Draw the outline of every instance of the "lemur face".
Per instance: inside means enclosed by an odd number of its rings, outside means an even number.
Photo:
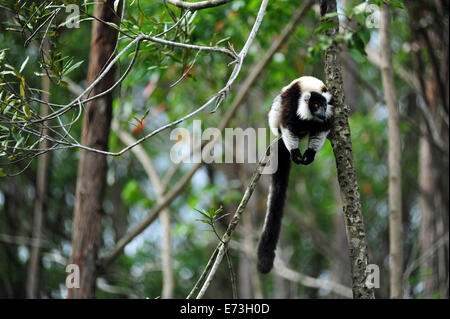
[[[310,95],[308,102],[309,109],[312,115],[317,118],[323,121],[326,117],[327,106],[328,102],[326,98],[321,94],[316,92],[311,92]]]

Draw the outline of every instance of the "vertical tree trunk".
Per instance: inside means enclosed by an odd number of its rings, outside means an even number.
[[[162,227],[162,236],[160,250],[161,251],[163,280],[162,295],[162,299],[169,299],[173,298],[175,283],[173,272],[172,252],[171,241],[171,219],[170,217],[171,213],[169,208],[164,208],[159,215]],[[149,179],[150,180],[157,197],[157,202],[160,202],[166,191],[151,159],[141,145],[136,145],[132,150],[141,164]],[[129,145],[135,143],[136,141],[131,135],[121,130],[113,124],[113,128],[123,143]],[[123,233],[116,241],[120,239],[126,233]]]
[[[329,135],[336,161],[340,189],[343,205],[343,212],[345,220],[347,239],[349,245],[349,249],[351,264],[353,298],[358,299],[370,299],[374,298],[374,293],[373,288],[367,287],[366,283],[368,259],[366,236],[361,207],[359,190],[356,173],[354,166],[352,150],[351,135],[348,122],[349,108],[345,103],[342,75],[342,69],[338,57],[338,46],[334,42],[325,52],[325,72],[327,85],[333,95],[335,103],[333,128]],[[321,16],[336,12],[336,0],[320,0]],[[340,30],[337,26],[327,29],[326,34],[334,39]],[[338,19],[335,17],[323,20],[324,23],[331,20],[338,23]]]
[[[40,257],[40,248],[43,229],[44,216],[47,197],[48,171],[50,157],[50,153],[43,153],[38,160],[38,164],[36,182],[36,197],[34,207],[32,238],[31,255],[27,273],[26,290],[26,294],[27,298],[32,299],[39,298],[38,294]],[[45,92],[50,92],[50,80],[46,75],[42,79],[42,90]],[[48,115],[48,106],[42,103],[41,110],[41,116],[44,117]],[[47,149],[49,145],[48,139],[45,139],[39,144],[41,149]],[[49,102],[49,93],[43,93],[42,97],[42,101]],[[45,122],[42,131],[42,135],[48,135],[49,131]],[[48,51],[49,47],[48,42],[44,42],[43,50]]]
[[[172,258],[171,237],[170,209],[165,209],[161,211],[160,218],[162,225],[163,230],[162,237],[162,242],[161,249],[162,257],[163,279],[163,283],[162,298],[167,299],[173,298],[174,291],[175,285],[174,279]]]
[[[419,236],[420,248],[422,254],[428,254],[421,265],[421,271],[424,281],[424,292],[423,294],[425,298],[431,298],[438,290],[439,285],[438,276],[435,275],[437,271],[436,255],[433,251],[433,246],[437,239],[434,216],[435,210],[433,206],[433,194],[435,191],[435,186],[436,184],[433,177],[432,158],[432,149],[427,136],[421,136],[419,144],[419,184],[422,190],[420,201],[421,219]]]
[[[79,266],[80,272],[80,288],[72,288],[68,290],[68,298],[91,298],[95,297],[98,252],[102,242],[102,225],[103,205],[106,183],[106,177],[107,165],[105,156],[93,152],[81,151],[78,169],[72,240],[72,250],[71,263]],[[113,97],[111,92],[86,104],[86,112],[83,119],[82,144],[96,149],[107,150],[112,110]],[[92,27],[92,34],[88,78],[88,85],[93,82],[114,51],[117,38],[117,32],[104,23],[94,20]],[[113,8],[113,1],[96,3],[94,10],[94,15],[103,21],[117,23],[117,16]],[[91,95],[95,95],[113,86],[115,73],[112,68],[107,75],[93,88]]]
[[[420,141],[419,168],[419,181],[421,193],[420,207],[421,211],[420,238],[421,260],[421,278],[424,284],[423,298],[448,298],[449,262],[448,230],[449,192],[449,127],[448,123],[449,97],[449,83],[448,60],[449,54],[448,13],[446,1],[435,1],[427,2],[427,6],[423,6],[423,1],[415,0],[405,1],[410,17],[412,42],[420,48],[415,54],[416,66],[415,71],[420,84],[420,89],[426,108],[425,112],[432,116],[432,123],[425,118],[422,124],[422,136]],[[436,147],[432,133],[436,133],[442,141],[442,147]],[[421,19],[426,16],[435,23],[429,25],[424,25]]]
[[[394,79],[392,59],[392,51],[390,43],[390,14],[388,5],[383,4],[380,20],[380,54],[381,72],[385,98],[388,112],[388,129],[389,151],[388,161],[389,163],[389,221],[390,279],[390,294],[391,298],[402,298],[403,294],[402,276],[403,274],[403,256],[402,201],[401,178],[401,143],[399,123],[398,100]]]

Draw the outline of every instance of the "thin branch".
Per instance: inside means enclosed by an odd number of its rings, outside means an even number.
[[[235,53],[230,50],[220,47],[215,47],[196,45],[183,43],[167,40],[152,36],[148,35],[141,34],[141,36],[144,41],[148,41],[163,44],[186,49],[195,50],[199,50],[208,52],[212,52],[221,53],[226,55],[235,60],[239,58]]]
[[[325,280],[308,276],[295,271],[287,267],[282,260],[277,257],[276,256],[274,264],[274,269],[277,274],[282,277],[286,279],[300,284],[308,287],[320,289],[325,289],[347,298],[353,298],[352,289],[348,287],[333,281]]]
[[[136,43],[142,41],[142,36],[138,36],[132,41],[120,52],[114,58],[97,78],[78,96],[74,99],[69,104],[65,105],[60,105],[50,104],[53,106],[62,107],[60,110],[47,116],[43,117],[38,120],[26,121],[18,121],[14,123],[22,123],[20,122],[29,123],[36,123],[41,122],[55,118],[62,115],[68,111],[73,105],[81,101],[82,97],[86,94],[98,84],[106,75],[111,69],[115,63],[119,60],[121,56],[127,52],[129,48],[133,46]],[[41,103],[43,101],[37,101]]]
[[[171,88],[175,86],[185,79],[186,77],[192,69],[196,62],[201,51],[202,50],[199,50],[194,58],[193,62],[191,64],[177,81],[170,85],[170,89]]]
[[[98,76],[85,90],[69,103],[65,105],[52,104],[48,103],[48,106],[60,108],[44,117],[39,117],[31,120],[14,122],[13,125],[43,123],[54,118],[58,118],[73,108],[77,103],[81,109],[83,103],[100,97],[114,89],[127,75],[134,63],[137,56],[136,52],[128,68],[124,75],[109,89],[85,100],[83,99],[106,75],[123,54],[133,45],[137,43],[137,50],[141,41],[150,41],[168,45],[201,51],[217,52],[225,54],[233,58],[233,64],[236,64],[225,86],[217,93],[210,97],[208,101],[200,107],[183,117],[159,128],[141,138],[134,143],[125,147],[120,151],[115,153],[86,146],[79,143],[64,143],[70,146],[105,155],[116,156],[120,156],[137,145],[167,129],[177,125],[182,122],[194,116],[214,103],[215,107],[214,111],[218,108],[230,90],[231,86],[234,82],[239,74],[244,60],[260,26],[266,10],[268,0],[263,0],[260,7],[256,20],[244,46],[240,53],[236,54],[233,50],[217,47],[211,47],[194,45],[170,41],[147,35],[141,34],[135,37],[130,37],[134,39],[106,65]],[[34,98],[29,99],[41,103],[43,102],[38,99]],[[65,131],[66,136],[69,136],[73,141],[73,137]],[[176,24],[182,20],[181,18]]]
[[[41,238],[32,238],[24,236],[14,236],[6,234],[0,234],[0,242],[17,245],[25,245],[33,247],[51,248],[52,247],[51,243],[46,240],[44,240]]]
[[[230,274],[231,283],[232,289],[233,299],[237,299],[238,297],[237,291],[236,278],[232,263],[231,257],[230,256],[230,252],[228,246],[225,252],[225,254],[227,261],[228,267]]]

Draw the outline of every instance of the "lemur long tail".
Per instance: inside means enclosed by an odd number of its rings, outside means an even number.
[[[281,138],[278,142],[278,170],[273,174],[267,203],[267,208],[264,226],[257,250],[258,260],[257,269],[263,274],[268,273],[272,269],[275,256],[275,251],[279,236],[283,214],[283,209],[288,185],[291,162],[290,154],[284,144],[283,140]]]

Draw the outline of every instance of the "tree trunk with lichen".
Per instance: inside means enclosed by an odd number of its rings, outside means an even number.
[[[332,94],[334,99],[334,120],[333,127],[329,135],[335,157],[342,200],[346,231],[351,263],[353,299],[374,299],[374,293],[373,288],[367,287],[366,283],[368,260],[368,250],[360,200],[360,194],[353,159],[351,136],[348,120],[350,109],[345,103],[345,98],[343,89],[342,68],[339,59],[338,45],[335,41],[325,52],[325,73],[327,86]],[[336,12],[336,0],[320,0],[321,16]],[[334,39],[339,31],[339,26],[326,29],[326,35]],[[338,23],[337,17],[324,19],[323,23],[331,20]]]
[[[94,298],[96,285],[98,254],[101,245],[102,237],[103,200],[105,195],[107,163],[104,155],[88,151],[82,150],[79,163],[77,181],[72,240],[72,249],[71,264],[79,265],[80,275],[80,287],[68,289],[68,298]],[[89,147],[107,151],[111,120],[113,95],[111,91],[103,96],[87,104],[83,122],[82,139],[82,144]],[[95,80],[108,60],[113,55],[117,37],[117,31],[106,24],[94,19],[92,27],[92,33],[90,59],[88,75],[88,85]],[[95,4],[94,15],[102,21],[117,23],[117,14],[113,8],[113,1]],[[91,91],[91,96],[96,95],[110,88],[114,82],[114,71],[112,68]]]

